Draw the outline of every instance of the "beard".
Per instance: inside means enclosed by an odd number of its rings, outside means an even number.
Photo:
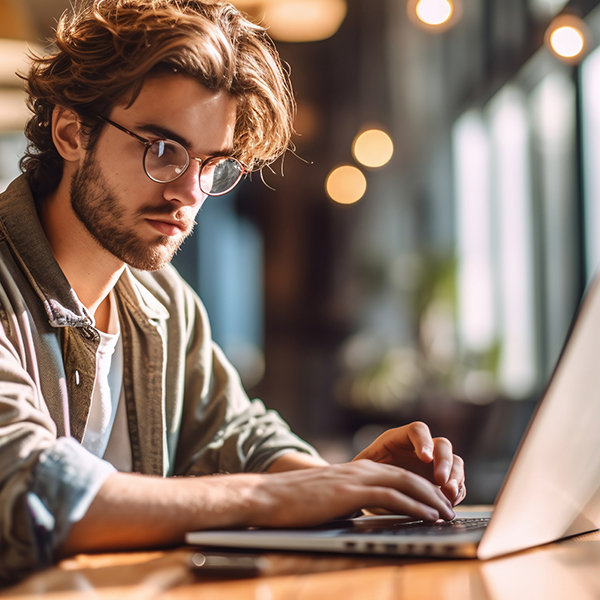
[[[153,271],[162,267],[170,261],[183,242],[192,232],[194,223],[190,222],[182,211],[174,213],[172,205],[166,204],[158,206],[143,206],[133,213],[134,219],[142,220],[145,215],[155,218],[162,216],[178,219],[185,227],[185,234],[177,237],[160,235],[153,241],[145,240],[135,233],[134,228],[127,226],[124,222],[128,212],[111,189],[103,176],[92,151],[86,157],[82,166],[74,175],[70,186],[71,205],[77,217],[100,246],[128,265],[140,270]]]

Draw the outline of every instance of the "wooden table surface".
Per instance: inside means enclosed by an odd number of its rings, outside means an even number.
[[[495,600],[544,599],[595,600],[600,598],[600,531],[491,561],[416,559],[299,553],[265,553],[271,565],[266,574],[254,578],[238,579],[209,578],[192,573],[187,566],[196,549],[189,547],[151,552],[134,552],[76,556],[0,592],[0,599],[24,600],[41,597],[59,600],[119,599],[132,600],[186,600],[190,599],[213,600],[233,599],[238,600],[359,600],[414,600]]]

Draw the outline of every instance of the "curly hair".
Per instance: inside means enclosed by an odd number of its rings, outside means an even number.
[[[47,57],[32,56],[33,63],[28,75],[24,77],[29,107],[33,114],[25,129],[29,145],[20,165],[35,193],[42,195],[52,192],[58,185],[62,176],[63,162],[53,143],[51,122],[54,107],[59,106],[76,111],[87,136],[88,149],[93,147],[105,125],[97,116],[106,116],[116,102],[134,103],[147,75],[167,70],[193,77],[211,90],[226,90],[236,98],[237,111],[234,139],[234,154],[253,170],[261,169],[293,147],[291,139],[295,106],[289,75],[264,29],[243,17],[232,5],[210,0],[81,0],[63,14],[57,25],[53,51]]]

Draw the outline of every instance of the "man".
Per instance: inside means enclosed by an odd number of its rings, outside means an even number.
[[[454,518],[453,506],[465,497],[463,467],[447,439],[432,439],[427,426],[417,423],[385,433],[350,464],[329,466],[259,401],[249,402],[237,375],[213,341],[201,302],[167,263],[192,228],[196,214],[207,196],[227,193],[246,172],[266,166],[289,148],[294,103],[287,77],[265,32],[242,17],[233,7],[200,0],[93,0],[65,14],[57,26],[55,53],[35,61],[25,83],[34,114],[25,131],[31,143],[22,164],[24,172],[0,197],[0,567],[2,578],[15,577],[68,553],[115,548],[134,548],[180,543],[186,531],[219,527],[312,525],[368,507],[432,520]]]

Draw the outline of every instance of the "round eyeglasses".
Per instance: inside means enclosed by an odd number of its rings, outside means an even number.
[[[237,159],[230,156],[220,156],[210,157],[204,160],[195,157],[191,157],[186,148],[176,141],[167,139],[148,140],[134,133],[106,117],[99,116],[99,118],[112,126],[133,137],[145,146],[143,158],[143,167],[146,174],[152,181],[159,183],[169,183],[181,177],[190,165],[191,160],[196,160],[200,165],[198,181],[200,189],[203,193],[209,196],[221,196],[232,190],[247,172],[246,166]]]

